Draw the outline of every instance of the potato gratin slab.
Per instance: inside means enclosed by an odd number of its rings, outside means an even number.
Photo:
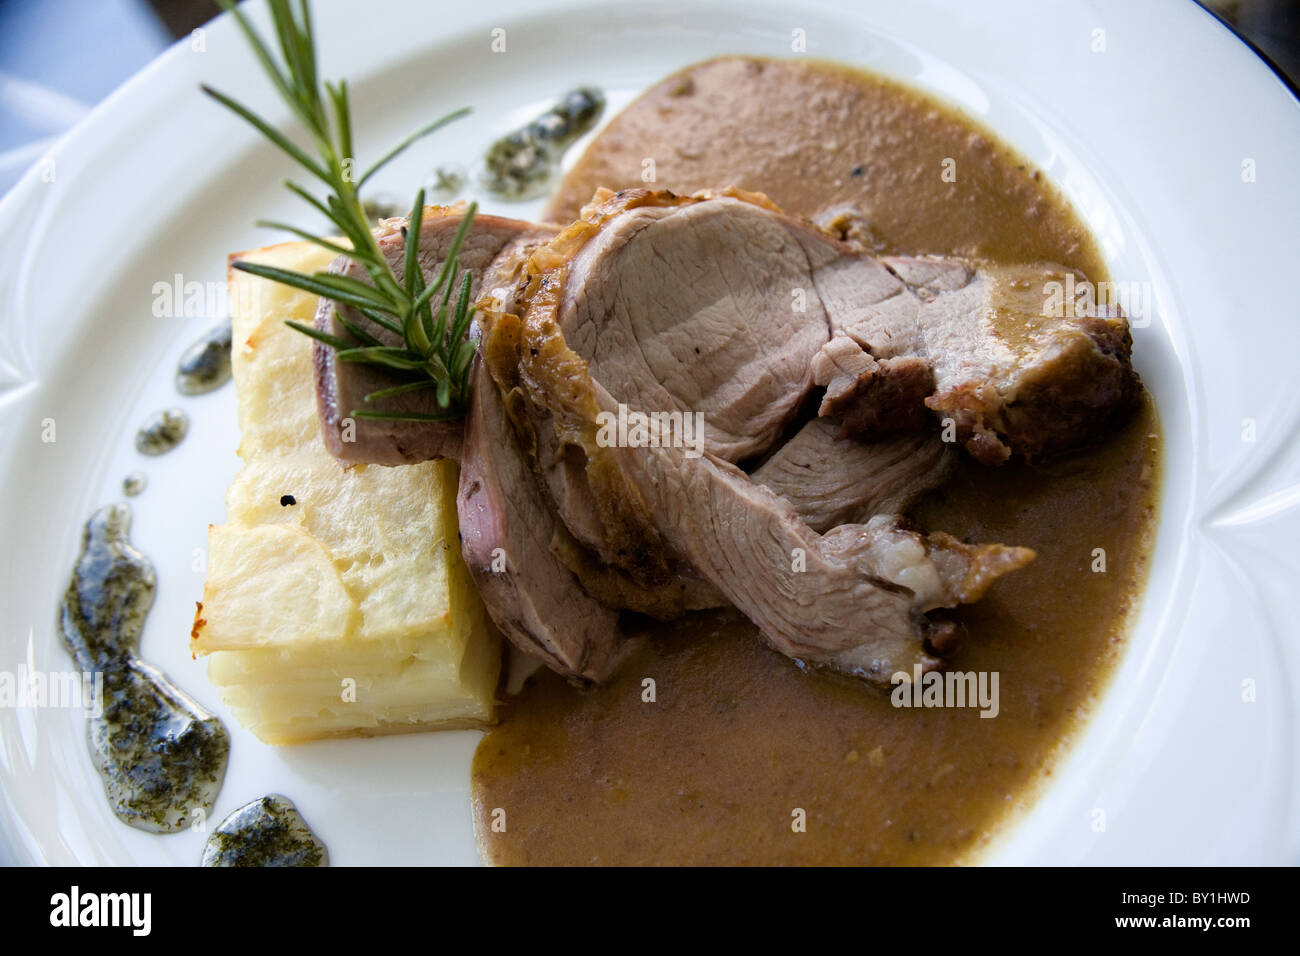
[[[242,468],[227,494],[227,525],[210,527],[208,571],[191,641],[193,653],[208,656],[208,675],[238,720],[266,743],[281,744],[325,737],[403,732],[491,722],[501,657],[498,636],[488,620],[460,555],[456,515],[457,463],[444,460],[392,467],[358,465],[345,470],[327,451],[321,438],[312,375],[312,341],[284,324],[290,318],[310,325],[318,303],[315,296],[232,269],[229,274]],[[277,245],[234,256],[307,273],[326,268],[334,255],[306,242]]]

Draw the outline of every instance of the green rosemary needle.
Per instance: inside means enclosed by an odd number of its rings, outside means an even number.
[[[331,272],[304,273],[243,261],[233,264],[237,269],[332,300],[338,307],[334,313],[351,340],[290,320],[287,325],[335,349],[339,360],[384,366],[406,382],[365,395],[366,403],[414,391],[435,389],[438,413],[392,413],[358,408],[350,413],[355,418],[427,421],[454,420],[463,416],[470,368],[477,343],[468,333],[474,309],[470,305],[471,274],[459,271],[459,252],[478,207],[469,204],[438,275],[426,284],[417,260],[425,191],[417,191],[405,231],[404,270],[400,280],[380,250],[358,192],[375,173],[417,140],[466,115],[468,108],[450,112],[406,137],[358,176],[356,172],[347,84],[319,81],[309,0],[299,0],[296,14],[289,0],[267,0],[282,64],[232,0],[216,0],[235,19],[274,86],[314,142],[315,156],[242,104],[204,84],[203,91],[253,126],[328,189],[323,200],[296,182],[286,180],[286,186],[336,226],[347,245],[284,223],[258,220],[257,225],[283,230],[354,261],[364,270],[370,281]],[[346,317],[343,307],[349,307],[379,328],[401,338],[402,346],[386,345],[363,326]]]

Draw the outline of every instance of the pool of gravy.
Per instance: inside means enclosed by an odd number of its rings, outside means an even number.
[[[806,670],[764,646],[753,627],[733,610],[699,613],[673,623],[639,625],[625,666],[604,686],[578,690],[550,672],[540,672],[502,706],[500,723],[483,738],[472,765],[474,814],[482,854],[496,864],[948,864],[974,861],[1016,810],[1029,804],[1114,670],[1144,586],[1157,509],[1161,446],[1158,415],[1149,399],[1097,445],[1042,463],[985,468],[963,458],[950,481],[911,511],[918,526],[968,539],[1030,546],[1039,555],[1028,567],[999,581],[983,600],[957,612],[969,636],[947,668],[997,676],[996,717],[981,717],[981,707],[895,707],[888,693],[833,674]],[[683,193],[729,185],[765,192],[789,213],[812,218],[851,205],[869,222],[869,245],[882,253],[936,253],[1010,262],[1052,260],[1077,268],[1096,281],[1106,278],[1103,258],[1086,228],[1043,175],[976,123],[920,92],[866,73],[829,63],[728,57],[693,66],[657,84],[611,121],[560,185],[548,211],[557,222],[571,219],[597,187],[643,186],[643,159],[655,159],[655,186]],[[944,160],[953,160],[956,182],[943,180]]]

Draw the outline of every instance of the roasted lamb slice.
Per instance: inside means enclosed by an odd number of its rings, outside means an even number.
[[[840,398],[833,411],[845,418],[845,433],[864,439],[891,433],[877,410],[885,395],[897,401],[900,388],[887,388],[892,376],[880,374],[900,362],[924,362],[931,374],[924,405],[954,425],[955,436],[980,463],[997,464],[1014,454],[1033,459],[1090,440],[1116,416],[1132,409],[1141,388],[1131,364],[1132,342],[1128,324],[1118,308],[1095,304],[1091,299],[1066,300],[1060,291],[1072,287],[1069,269],[1052,263],[963,265],[951,259],[883,259],[912,294],[895,297],[848,322],[821,363],[834,366],[840,377],[822,374]],[[866,355],[854,357],[844,338],[859,345]]]
[[[515,437],[504,396],[478,360],[471,374],[470,414],[466,426],[457,499],[462,554],[492,620],[513,644],[558,672],[581,680],[599,680],[612,668],[619,645],[618,614],[588,595],[574,575],[550,550],[558,520],[536,478],[533,465]]]
[[[842,524],[862,523],[879,514],[904,514],[919,497],[941,485],[951,471],[954,450],[935,433],[928,430],[868,444],[839,438],[841,426],[832,419],[818,418],[810,420],[749,476],[788,502],[812,529],[822,534]]]

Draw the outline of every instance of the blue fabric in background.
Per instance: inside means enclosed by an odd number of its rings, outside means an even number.
[[[0,195],[7,191],[79,118],[172,43],[169,34],[145,0],[0,0]]]

